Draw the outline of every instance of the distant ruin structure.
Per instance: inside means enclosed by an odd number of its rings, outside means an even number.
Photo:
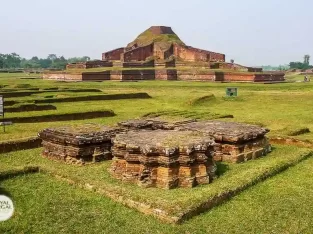
[[[136,39],[125,46],[102,53],[102,60],[68,64],[65,71],[48,71],[43,73],[43,79],[52,80],[79,81],[98,81],[113,80],[117,81],[138,80],[176,80],[199,81],[224,82],[284,82],[285,73],[281,72],[263,72],[263,68],[257,68],[244,66],[230,62],[226,62],[226,56],[222,53],[196,48],[185,44],[173,30],[171,27],[161,26],[152,26],[139,35]]]
[[[174,32],[171,27],[159,26],[152,26],[137,37],[133,42],[129,43],[126,47],[122,47],[108,52],[103,53],[102,59],[107,61],[114,60],[119,60],[124,62],[145,61],[148,59],[163,60],[167,60],[171,58],[174,58],[178,60],[190,62],[225,62],[225,54],[218,53],[200,49],[194,48],[190,46],[186,46]]]

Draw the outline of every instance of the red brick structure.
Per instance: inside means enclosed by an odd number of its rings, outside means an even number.
[[[83,81],[88,80],[92,81],[119,80],[117,81],[144,80],[172,80],[195,81],[228,82],[280,82],[284,81],[284,73],[264,73],[261,68],[248,67],[233,63],[229,63],[225,61],[225,54],[205,50],[186,45],[174,32],[170,27],[160,26],[153,26],[142,33],[133,41],[129,43],[126,47],[122,47],[106,52],[102,54],[102,61],[90,61],[83,63],[67,64],[67,72],[45,72],[42,79],[53,79],[75,81]],[[99,72],[95,71],[78,73],[79,72],[71,69],[80,69],[97,68],[100,67],[114,67],[120,69],[104,69]],[[218,71],[213,69],[219,69]]]
[[[195,48],[190,46],[186,46],[178,37],[170,27],[160,26],[152,26],[147,30],[143,33],[139,35],[136,40],[130,43],[124,48],[120,48],[104,53],[103,52],[102,60],[119,60],[127,62],[140,61],[144,61],[148,59],[153,57],[157,60],[164,60],[169,59],[172,57],[176,58],[179,60],[189,62],[225,62],[225,54],[218,53],[200,49]]]
[[[108,61],[97,60],[95,61],[91,61],[76,63],[67,64],[66,69],[85,69],[101,67],[112,67],[113,65],[113,63]]]
[[[173,55],[178,59],[183,61],[198,62],[225,62],[225,55],[223,54],[213,52],[199,49],[190,46],[186,46],[177,44],[173,44]]]
[[[133,49],[126,52],[122,55],[122,60],[126,62],[137,61],[144,61],[148,58],[153,56],[154,54],[154,44],[149,44],[149,45],[136,48]]]
[[[166,69],[134,69],[132,70],[117,70],[97,72],[70,73],[62,72],[49,72],[43,73],[43,79],[50,80],[82,81],[94,81],[117,80],[171,80],[194,81],[226,82],[283,82],[285,74],[283,73],[263,73],[241,72],[216,72],[209,69],[205,70],[196,70],[198,69],[190,70]]]
[[[121,56],[124,52],[125,47],[120,47],[122,48],[115,49],[102,54],[102,60],[116,61],[121,60]]]

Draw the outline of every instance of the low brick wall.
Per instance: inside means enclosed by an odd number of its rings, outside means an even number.
[[[163,70],[155,70],[155,79],[158,80],[177,80],[177,70],[175,69],[163,69],[165,70],[161,69]]]
[[[155,73],[155,79],[158,80],[168,80],[168,76],[167,71],[166,69],[162,70],[156,70]]]
[[[114,70],[116,71],[111,71],[110,76],[111,80],[122,80],[122,71],[120,71]]]
[[[215,72],[209,71],[201,71],[193,70],[195,71],[185,70],[178,70],[177,73],[177,78],[178,80],[193,81],[215,81]]]
[[[43,73],[43,79],[55,80],[76,81],[94,81],[117,80],[175,80],[190,81],[233,82],[282,82],[285,80],[284,73],[264,73],[242,72],[216,72],[208,69],[204,70],[195,69],[191,70],[165,69],[144,69],[140,70],[118,70],[98,72],[85,72],[81,74],[52,73]]]
[[[243,82],[253,82],[254,80],[255,75],[254,73],[248,74],[250,73],[234,73],[220,72],[216,72],[216,80],[219,81],[234,82],[238,81]]]
[[[155,80],[155,70],[153,69],[149,70],[126,70],[122,71],[122,80]]]
[[[82,81],[99,81],[110,80],[111,77],[110,72],[111,71],[105,71],[103,72],[86,72],[82,74]]]
[[[83,74],[75,74],[59,73],[43,73],[42,78],[45,80],[55,80],[72,81],[82,81],[83,79]]]
[[[6,153],[14,151],[23,150],[42,147],[41,146],[42,139],[41,141],[41,139],[37,137],[33,137],[33,138],[22,139],[11,141],[4,142],[0,142],[0,153]]]
[[[255,74],[254,82],[281,82],[285,81],[285,73],[266,73],[262,74]]]

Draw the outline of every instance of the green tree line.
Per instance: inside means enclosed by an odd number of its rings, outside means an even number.
[[[66,64],[70,63],[83,62],[90,61],[90,57],[86,56],[80,57],[74,57],[66,59],[64,56],[58,56],[55,54],[50,54],[45,58],[39,58],[35,56],[30,59],[23,58],[19,55],[15,53],[7,54],[1,54],[0,52],[0,69],[20,69],[18,68],[25,69],[65,69],[66,65]]]
[[[304,61],[302,62],[289,62],[291,63],[289,65],[291,69],[299,69],[304,70],[313,68],[312,64],[311,66],[310,63],[310,55],[305,55],[304,57]]]

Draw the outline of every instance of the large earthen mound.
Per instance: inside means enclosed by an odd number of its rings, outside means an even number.
[[[132,42],[127,45],[127,48],[131,48],[136,45],[136,47],[139,47],[148,45],[152,43],[158,43],[162,48],[169,47],[173,43],[181,44],[185,45],[184,44],[174,31],[173,31],[171,27],[161,26],[153,26],[148,29],[142,33]]]

